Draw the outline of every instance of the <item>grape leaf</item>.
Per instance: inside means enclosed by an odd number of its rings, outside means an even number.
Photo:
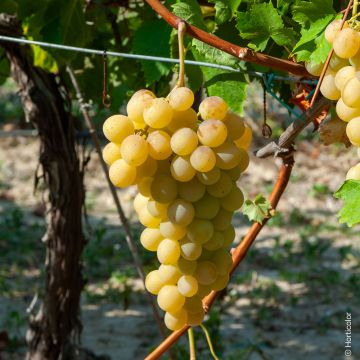
[[[33,52],[33,61],[34,65],[40,67],[49,72],[56,73],[59,71],[58,66],[55,60],[51,54],[39,46],[35,45],[31,45]]]
[[[350,227],[360,223],[360,180],[348,180],[343,183],[343,185],[335,192],[334,196],[335,198],[343,200],[344,204],[343,208],[339,211],[337,215],[340,223],[346,223]]]
[[[215,20],[217,24],[222,24],[232,18],[233,15],[237,9],[241,2],[241,0],[210,0],[211,3],[215,3]]]
[[[312,52],[310,59],[314,64],[324,63],[331,49],[331,45],[329,43],[325,38],[325,36],[323,32],[320,36],[315,39],[316,49],[316,50]]]
[[[178,2],[172,6],[174,14],[187,22],[192,25],[194,25],[202,29],[206,29],[205,22],[204,22],[200,6],[199,5],[196,0],[183,0],[180,2]]]
[[[261,225],[264,219],[269,217],[271,209],[271,206],[268,200],[261,195],[258,195],[254,200],[254,201],[247,199],[244,203],[242,208],[242,212],[248,217],[250,221],[254,221],[260,223]]]

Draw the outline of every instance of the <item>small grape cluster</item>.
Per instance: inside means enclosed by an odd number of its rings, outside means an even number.
[[[205,317],[201,299],[212,291],[224,289],[228,282],[232,259],[227,247],[234,241],[235,231],[231,223],[233,212],[241,207],[244,199],[242,191],[237,187],[236,182],[240,175],[248,166],[249,158],[247,151],[252,135],[251,130],[238,115],[230,111],[225,101],[221,97],[213,96],[204,99],[199,106],[200,119],[193,109],[194,95],[190,89],[185,87],[175,87],[166,98],[157,98],[148,90],[140,90],[133,95],[127,105],[127,115],[113,115],[104,122],[103,129],[106,138],[110,141],[103,150],[103,158],[109,166],[109,176],[114,186],[123,187],[136,184],[139,192],[134,199],[134,207],[140,221],[145,227],[139,239],[145,249],[156,252],[160,267],[146,275],[145,286],[149,292],[156,295],[159,307],[166,312],[164,320],[169,330],[176,330],[187,324],[192,326],[199,325]]]
[[[348,22],[345,22],[341,30],[342,20],[335,20],[328,25],[325,31],[325,38],[333,46],[334,52],[320,88],[321,93],[328,99],[337,101],[336,106],[336,112],[339,118],[347,123],[346,128],[346,133],[351,143],[360,149],[360,33],[350,27]],[[360,180],[360,162],[351,168],[346,175],[346,179]],[[309,73],[316,76],[320,75],[323,64],[317,64],[307,63],[306,67]]]

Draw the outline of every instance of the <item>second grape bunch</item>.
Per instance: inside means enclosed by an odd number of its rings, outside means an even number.
[[[134,207],[140,221],[145,227],[139,239],[144,248],[157,254],[161,266],[147,275],[145,285],[148,291],[157,296],[158,305],[165,313],[164,321],[169,330],[176,330],[187,324],[194,327],[202,322],[205,314],[201,300],[213,290],[220,290],[226,287],[232,262],[229,247],[236,236],[232,221],[232,214],[242,206],[244,200],[242,192],[236,183],[240,175],[248,167],[249,157],[247,152],[252,136],[251,130],[238,115],[232,112],[222,97],[212,96],[204,99],[199,106],[199,114],[192,108],[194,96],[191,90],[185,87],[177,87],[165,98],[157,98],[150,90],[138,90],[127,103],[127,115],[114,115],[106,120],[103,127],[104,134],[110,142],[104,147],[103,156],[109,167],[109,176],[115,186],[124,187],[136,184],[139,192],[134,199]]]

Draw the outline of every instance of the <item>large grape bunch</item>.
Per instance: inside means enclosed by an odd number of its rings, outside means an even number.
[[[320,88],[321,93],[328,99],[337,101],[336,106],[336,112],[339,118],[347,123],[346,128],[346,133],[351,143],[358,148],[360,147],[360,33],[351,28],[346,21],[341,29],[342,20],[336,20],[329,24],[325,31],[325,38],[333,46],[334,52]],[[360,162],[347,171],[346,179],[360,180]],[[323,64],[317,64],[307,63],[306,67],[309,73],[316,76],[320,76]]]
[[[121,188],[136,184],[139,191],[134,200],[134,207],[140,222],[146,227],[141,234],[140,241],[145,249],[156,252],[160,267],[146,275],[145,285],[148,291],[157,296],[158,305],[165,313],[164,321],[169,330],[176,330],[187,324],[193,326],[199,325],[205,317],[201,299],[213,290],[223,290],[228,282],[232,259],[228,249],[234,238],[235,232],[231,222],[233,213],[242,206],[244,197],[236,182],[240,175],[248,167],[249,159],[247,151],[252,135],[251,130],[238,115],[230,111],[225,101],[221,97],[213,96],[204,99],[199,106],[199,116],[192,108],[194,96],[191,90],[185,87],[176,87],[167,98],[157,98],[148,90],[138,90],[127,103],[127,115],[113,115],[104,122],[103,131],[109,142],[103,150],[103,158],[109,166],[109,176],[114,185]]]

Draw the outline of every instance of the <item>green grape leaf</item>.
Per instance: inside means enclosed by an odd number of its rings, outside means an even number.
[[[326,41],[325,36],[323,32],[319,37],[315,39],[316,48],[317,49],[311,53],[310,59],[314,64],[324,63],[328,55],[331,50],[331,46],[327,40]]]
[[[0,7],[0,13],[14,14],[17,12],[18,8],[18,4],[13,0],[1,0]]]
[[[199,5],[196,0],[183,0],[180,2],[178,2],[172,6],[174,14],[187,22],[192,25],[194,25],[202,29],[206,29],[205,22],[204,22],[200,6]]]
[[[222,24],[232,18],[233,15],[237,9],[241,2],[241,0],[210,0],[211,3],[215,3],[215,20],[217,24]]]
[[[58,66],[55,60],[51,54],[39,46],[35,45],[31,45],[33,52],[33,61],[34,65],[40,67],[49,72],[56,73],[59,71]]]
[[[249,199],[245,200],[245,201],[242,207],[242,212],[248,217],[250,221],[254,221],[259,223],[262,224],[263,220],[269,217],[270,216],[270,212],[272,209],[270,204],[268,200],[261,195],[259,195],[252,201]]]
[[[185,71],[188,85],[193,92],[195,92],[200,88],[203,83],[203,74],[199,66],[187,65],[186,64]]]
[[[360,223],[360,180],[348,180],[343,183],[343,185],[335,192],[334,197],[340,199],[344,201],[344,205],[337,215],[340,223],[346,223],[350,227]]]
[[[171,28],[165,21],[158,19],[160,20],[153,20],[146,22],[135,32],[134,37],[133,45],[132,49],[134,53],[157,56],[164,57],[170,57],[170,40]],[[168,75],[173,65],[173,64],[154,61],[148,61],[142,60],[141,63],[142,69],[144,73],[147,86],[158,80],[163,76]]]

